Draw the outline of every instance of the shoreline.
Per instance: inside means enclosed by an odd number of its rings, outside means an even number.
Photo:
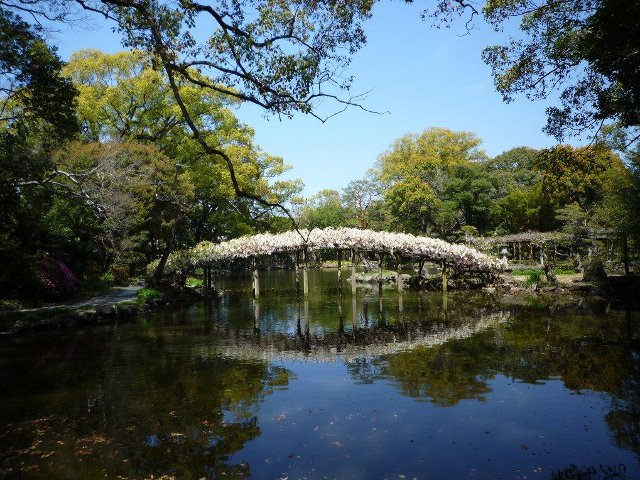
[[[134,318],[140,315],[160,311],[178,306],[191,305],[203,302],[207,298],[195,288],[185,287],[165,291],[162,298],[154,298],[141,303],[131,296],[123,299],[123,295],[107,295],[69,304],[0,312],[0,337],[13,338],[21,335],[46,329],[81,327],[106,324]],[[495,283],[479,288],[472,289],[450,288],[452,296],[465,291],[476,291],[495,297],[496,301],[506,306],[539,303],[553,309],[575,307],[580,310],[586,304],[594,302],[607,302],[622,306],[626,309],[640,309],[640,295],[634,294],[640,287],[640,276],[610,277],[606,285],[598,285],[580,280],[583,275],[560,275],[556,285],[541,285],[525,286],[525,277],[502,274]],[[406,289],[407,292],[421,291],[438,293],[438,289]],[[119,290],[132,291],[141,287],[128,287]],[[359,283],[368,287],[370,283]]]

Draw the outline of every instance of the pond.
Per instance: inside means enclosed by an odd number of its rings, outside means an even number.
[[[336,290],[336,271],[310,271],[310,296],[297,302],[292,272],[281,271],[262,274],[260,301],[249,298],[250,276],[216,278],[216,285],[226,291],[205,304],[140,317],[133,321],[78,330],[54,330],[0,341],[0,478],[87,479],[223,479],[447,479],[460,478],[553,479],[640,478],[640,314],[604,303],[585,301],[577,305],[542,301],[536,297],[507,299],[476,292],[423,293],[362,289],[352,298],[349,287],[341,297]]]

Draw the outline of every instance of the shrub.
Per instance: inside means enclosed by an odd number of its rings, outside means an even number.
[[[536,285],[540,283],[541,283],[542,277],[544,276],[544,272],[540,270],[530,270],[527,275],[527,279],[525,281],[525,285],[528,286]]]
[[[160,298],[162,297],[162,293],[156,289],[150,288],[143,288],[138,291],[137,297],[140,302],[145,302],[148,300]]]
[[[72,295],[77,289],[77,279],[73,271],[62,261],[46,256],[42,256],[37,259],[37,264],[35,267],[35,287],[39,294],[46,298],[57,299],[68,297]]]
[[[186,284],[188,287],[195,288],[202,288],[203,284],[203,280],[200,278],[192,277],[188,277],[186,280]]]
[[[554,268],[553,273],[557,275],[570,275],[579,273],[576,269],[572,268],[563,268],[557,267],[559,268]]]
[[[601,283],[607,281],[607,274],[604,267],[604,262],[598,258],[594,258],[585,265],[583,276],[583,279],[588,282]]]

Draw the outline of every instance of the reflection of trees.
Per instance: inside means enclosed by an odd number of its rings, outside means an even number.
[[[346,363],[347,370],[351,376],[355,379],[356,383],[365,384],[371,384],[376,380],[381,378],[381,375],[383,368],[375,363],[370,359],[366,358],[358,358],[353,361]]]
[[[403,394],[420,398],[428,398],[437,405],[444,406],[451,406],[457,404],[460,399],[483,399],[483,395],[491,390],[486,383],[487,377],[483,374],[479,374],[468,364],[476,361],[471,357],[463,358],[456,355],[447,345],[429,348],[419,347],[410,352],[400,353],[390,358],[387,367],[383,369],[385,374],[394,378],[398,383]]]
[[[410,351],[382,357],[374,361],[380,370],[379,377],[393,379],[403,394],[418,398],[423,398],[442,406],[452,406],[464,399],[481,399],[490,389],[488,382],[498,372],[525,383],[536,383],[556,378],[561,378],[568,389],[579,391],[584,389],[611,393],[620,405],[626,416],[622,423],[630,422],[640,426],[640,388],[637,345],[629,343],[640,337],[637,327],[631,330],[622,317],[613,313],[598,321],[560,316],[552,321],[542,321],[536,316],[528,318],[521,313],[516,321],[499,325],[468,338],[452,340],[440,346],[416,348]],[[640,448],[640,435],[634,435],[639,441],[636,445]]]
[[[628,448],[636,452],[636,456],[640,458],[640,356],[639,349],[638,349],[631,355],[630,369],[628,377],[624,379],[619,396],[615,397],[612,403],[612,410],[606,416],[606,420],[609,427],[613,432],[617,444],[623,447]]]
[[[625,465],[603,465],[598,465],[581,468],[578,468],[575,464],[561,470],[555,471],[552,473],[551,480],[605,480],[622,479],[627,478],[626,473]]]
[[[49,358],[45,369],[31,369],[20,381],[27,388],[42,381],[45,394],[24,396],[22,408],[15,401],[21,392],[17,391],[14,398],[0,401],[0,408],[7,414],[8,427],[0,424],[1,468],[10,471],[33,472],[38,478],[157,478],[163,475],[178,478],[240,478],[250,472],[247,464],[230,465],[229,458],[247,442],[260,434],[255,409],[260,397],[289,382],[289,371],[259,362],[237,362],[229,359],[205,358],[196,353],[198,335],[157,335],[151,330],[132,339],[108,338],[94,336],[65,345],[65,351],[48,344]],[[64,475],[49,466],[50,462],[65,469]],[[49,378],[57,379],[63,388],[57,388]],[[99,369],[101,374],[87,373]]]

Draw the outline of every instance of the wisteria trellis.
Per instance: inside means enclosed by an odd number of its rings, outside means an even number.
[[[287,252],[327,250],[351,250],[394,255],[437,262],[444,262],[453,268],[474,271],[493,271],[505,269],[506,262],[470,247],[424,236],[416,236],[409,234],[347,228],[327,228],[321,229],[291,231],[278,234],[261,234],[246,236],[216,244],[205,240],[191,249],[176,252],[169,257],[165,269],[167,273],[190,269],[198,266],[209,265],[219,261],[249,258]]]

